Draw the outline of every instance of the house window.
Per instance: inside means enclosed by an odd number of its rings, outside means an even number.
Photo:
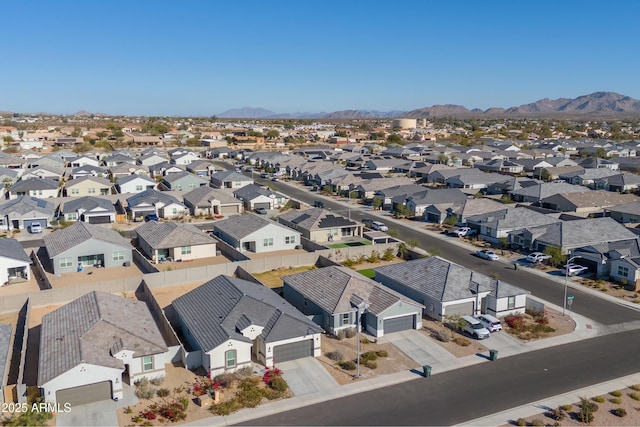
[[[263,241],[263,246],[266,247],[273,246],[273,238],[265,238]]]
[[[285,239],[285,243],[288,244],[294,244],[295,242],[295,236],[286,236]]]
[[[67,214],[67,219],[70,220],[77,220],[78,218],[78,214],[76,213],[69,213],[71,214]]]
[[[182,191],[182,186],[180,185],[176,185],[175,190],[178,191]]]
[[[509,296],[508,299],[507,309],[514,309],[515,307],[515,300],[516,300],[515,296]]]
[[[237,181],[233,183],[234,188],[235,187],[239,187],[241,186],[241,182],[239,181]]]
[[[191,246],[185,246],[181,247],[181,254],[184,255],[191,254]]]
[[[235,367],[237,362],[237,359],[236,350],[229,350],[225,352],[225,367],[228,368]]]
[[[143,191],[143,186],[141,185],[136,185],[135,190],[138,191]]]
[[[125,257],[124,255],[124,251],[118,251],[112,253],[112,257],[113,261],[124,261]]]
[[[61,258],[59,261],[60,267],[63,268],[67,268],[72,267],[72,258],[70,257],[66,258]]]
[[[88,188],[88,194],[94,194],[96,193],[96,189],[92,187],[90,188]]]
[[[77,188],[72,188],[71,190],[71,194],[73,195],[75,194],[79,194],[79,189]]]
[[[153,356],[144,356],[143,359],[143,371],[148,371],[153,370]]]
[[[618,266],[618,275],[621,276],[628,277],[629,271],[628,267],[622,266]]]
[[[174,207],[172,210],[172,214],[175,215],[177,215],[178,211],[178,209]]]
[[[342,319],[341,324],[342,326],[350,324],[350,313],[345,313],[342,315]]]

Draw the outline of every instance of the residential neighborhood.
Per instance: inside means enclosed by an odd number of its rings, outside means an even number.
[[[0,296],[3,300],[0,316],[18,313],[0,329],[4,335],[23,331],[25,359],[8,357],[6,367],[23,374],[5,377],[3,401],[26,402],[34,389],[44,402],[78,405],[112,401],[114,415],[144,402],[139,393],[141,380],[170,381],[178,366],[183,375],[213,379],[249,371],[257,375],[301,363],[325,378],[327,390],[358,379],[345,362],[354,360],[367,378],[412,372],[403,363],[413,364],[413,369],[439,369],[446,360],[474,361],[440,348],[438,333],[425,333],[435,326],[457,338],[509,356],[532,350],[535,346],[499,332],[485,337],[465,329],[464,319],[496,318],[507,331],[507,319],[525,317],[540,311],[568,324],[566,333],[585,338],[605,329],[583,329],[588,313],[576,303],[577,312],[566,317],[567,299],[546,300],[549,293],[516,276],[533,277],[556,290],[577,293],[591,282],[610,293],[591,291],[591,297],[609,305],[614,293],[631,306],[640,287],[640,204],[636,171],[607,153],[635,153],[640,140],[616,141],[598,138],[484,138],[476,144],[459,144],[457,130],[447,127],[438,138],[420,140],[427,130],[439,134],[430,122],[409,121],[412,127],[398,128],[381,120],[375,133],[398,136],[402,144],[369,139],[358,124],[304,123],[290,128],[269,122],[241,123],[180,124],[190,134],[188,146],[165,133],[160,137],[131,131],[114,141],[124,147],[107,150],[89,130],[84,138],[67,138],[64,131],[24,133],[23,139],[5,143],[0,170],[5,181],[4,200],[0,205]],[[372,364],[335,349],[341,339],[355,343],[353,334],[380,345],[397,360],[396,372],[382,364],[378,374]],[[285,372],[292,396],[305,395],[301,384],[315,384]],[[244,139],[242,133],[265,134],[280,135],[264,141]],[[23,149],[20,143],[33,140],[43,143],[39,150]],[[9,355],[22,350],[12,346],[12,337],[0,350]],[[544,337],[539,341],[555,347],[561,338]],[[276,274],[275,286],[262,277]],[[576,276],[565,264],[578,265]],[[287,137],[297,145],[282,146]],[[541,253],[530,263],[527,255]]]

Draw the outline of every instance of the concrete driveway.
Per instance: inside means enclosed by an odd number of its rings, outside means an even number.
[[[276,366],[283,371],[282,376],[287,382],[293,394],[297,396],[323,391],[335,389],[339,385],[318,360],[312,357],[307,357],[301,359],[280,363]]]
[[[83,426],[102,426],[109,427],[118,426],[118,421],[116,413],[116,402],[109,400],[105,400],[99,402],[83,405],[71,407],[70,413],[57,412],[56,416],[56,426],[60,427]]]
[[[449,360],[454,360],[457,358],[439,345],[418,331],[414,330],[406,330],[385,335],[382,339],[391,343],[420,365],[432,365],[436,362],[443,362]]]
[[[482,344],[488,348],[494,350],[498,350],[498,356],[510,356],[521,353],[528,350],[526,344],[520,341],[516,338],[503,331],[491,333],[490,337],[481,341]]]

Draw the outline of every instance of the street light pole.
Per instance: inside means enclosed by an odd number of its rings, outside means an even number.
[[[580,256],[575,256],[568,259],[565,266],[565,280],[564,293],[563,308],[562,315],[565,316],[565,312],[567,303],[567,296],[568,280],[569,266],[571,262],[572,261],[577,258],[583,258]]]

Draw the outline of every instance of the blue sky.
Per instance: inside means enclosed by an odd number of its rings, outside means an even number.
[[[389,2],[357,0],[253,1],[116,1],[24,1],[2,3],[0,97],[0,111],[71,113],[82,110],[112,114],[149,115],[214,115],[229,109],[248,106],[265,108],[279,113],[335,111],[347,109],[408,110],[439,104],[459,104],[470,108],[509,107],[545,98],[574,97],[597,91],[614,91],[640,99],[637,19],[640,1],[434,1],[425,0]]]

